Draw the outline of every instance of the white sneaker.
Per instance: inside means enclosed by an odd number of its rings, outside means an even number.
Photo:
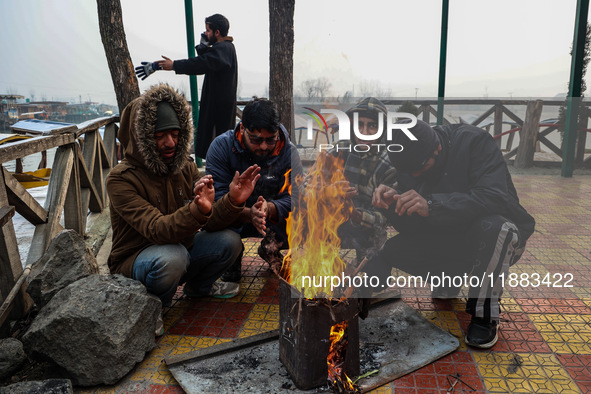
[[[240,291],[240,287],[238,283],[232,282],[224,282],[219,279],[213,283],[210,291],[208,295],[215,298],[230,298],[236,296]]]

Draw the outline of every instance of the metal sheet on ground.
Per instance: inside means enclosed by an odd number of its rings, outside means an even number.
[[[371,310],[368,317],[364,320],[360,320],[360,336],[362,367],[363,374],[363,362],[367,363],[374,362],[379,363],[379,373],[363,379],[358,382],[364,392],[383,385],[395,379],[420,368],[456,350],[460,346],[457,338],[427,320],[421,315],[401,300],[397,300]]]
[[[309,393],[317,390],[303,391],[297,390],[279,359],[278,333],[275,331],[251,337],[237,340],[186,354],[165,359],[170,371],[184,390],[189,394],[214,392],[219,393]],[[360,321],[361,364],[362,372],[379,368],[379,373],[359,381],[360,389],[364,392],[380,386],[430,363],[458,348],[459,342],[455,337],[431,323],[399,299],[376,307],[371,310],[368,318]]]
[[[263,393],[298,392],[291,380],[287,371],[279,360],[279,352],[278,331],[272,332],[234,341],[208,348],[175,358],[169,358],[165,359],[170,371],[187,394],[200,393]]]

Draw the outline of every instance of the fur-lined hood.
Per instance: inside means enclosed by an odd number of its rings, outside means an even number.
[[[144,167],[156,175],[164,176],[182,169],[187,162],[194,129],[192,119],[191,108],[181,93],[166,84],[159,84],[151,87],[144,94],[127,105],[122,114],[118,136],[124,150],[124,159],[132,165]],[[179,134],[178,145],[172,162],[168,165],[162,160],[158,152],[154,134],[156,122],[157,104],[162,101],[166,101],[170,103],[177,114],[181,128]]]

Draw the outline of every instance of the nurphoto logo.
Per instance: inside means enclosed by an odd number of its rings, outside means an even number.
[[[359,131],[359,113],[353,112],[353,122],[351,122],[348,115],[343,111],[331,108],[322,108],[319,112],[309,107],[303,107],[311,112],[305,113],[311,117],[307,119],[307,139],[312,141],[314,132],[314,121],[320,129],[327,133],[329,127],[323,114],[331,114],[336,116],[338,131],[338,140],[350,140],[355,143],[345,148],[335,145],[329,143],[325,144],[319,144],[319,151],[334,149],[345,149],[349,151],[353,150],[357,152],[366,152],[372,149],[380,150],[385,149],[390,152],[400,152],[404,149],[402,145],[398,144],[388,144],[387,142],[391,141],[394,132],[403,132],[411,141],[418,141],[409,129],[413,127],[417,124],[417,119],[415,115],[403,112],[387,112],[385,123],[383,114],[379,114],[376,131],[372,134],[364,134]],[[356,139],[351,139],[351,129]],[[383,137],[385,132],[385,142]]]

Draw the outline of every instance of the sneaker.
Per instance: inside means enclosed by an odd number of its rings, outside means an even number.
[[[227,269],[222,275],[220,279],[225,282],[233,282],[237,283],[240,281],[241,277],[241,267],[242,253],[237,260],[229,267]]]
[[[482,349],[488,349],[495,345],[498,339],[498,326],[496,321],[492,322],[473,316],[469,325],[465,341],[470,346]]]
[[[459,295],[461,288],[459,287],[454,286],[450,287],[436,287],[432,290],[431,297],[435,299],[450,299],[455,298]]]
[[[156,336],[158,337],[163,335],[164,334],[164,330],[163,317],[161,312],[158,317],[156,322],[155,335]]]
[[[244,249],[244,245],[242,245],[242,251],[238,257],[235,261],[231,266],[227,268],[220,278],[223,282],[233,282],[238,283],[241,278],[241,266]]]
[[[238,283],[230,282],[225,282],[218,279],[213,283],[209,293],[205,294],[200,293],[194,290],[188,283],[184,285],[183,292],[185,295],[191,298],[197,298],[201,297],[210,296],[216,298],[230,298],[236,296],[240,291],[240,287]]]
[[[230,282],[226,282],[218,280],[213,283],[210,291],[208,295],[215,298],[230,298],[236,296],[240,291],[240,287],[238,283]]]

